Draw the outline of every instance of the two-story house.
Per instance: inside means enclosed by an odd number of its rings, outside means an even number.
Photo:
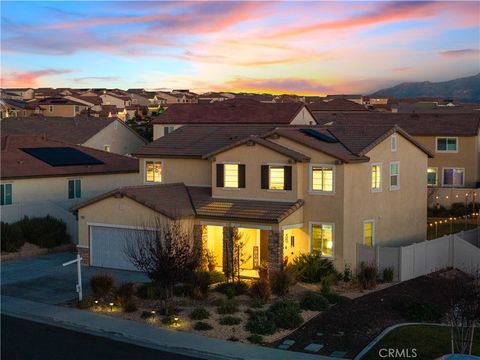
[[[118,110],[122,110],[131,105],[132,101],[130,95],[126,93],[125,94],[121,94],[116,92],[108,92],[106,91],[99,96],[102,100],[102,104],[107,105],[115,105]]]
[[[80,114],[88,111],[89,106],[84,103],[69,99],[61,97],[49,97],[39,100],[37,103],[41,110],[41,115],[48,117],[74,117]]]
[[[73,207],[79,219],[79,238],[82,254],[90,265],[132,269],[122,250],[128,241],[136,241],[135,232],[153,218],[187,218],[193,221],[196,240],[215,254],[219,268],[227,265],[224,259],[229,253],[232,229],[237,228],[245,243],[245,263],[241,265],[244,276],[255,275],[261,261],[267,261],[271,269],[277,269],[300,254],[315,251],[332,260],[340,271],[346,264],[356,268],[356,244],[398,245],[424,240],[426,235],[426,174],[429,152],[398,126],[366,126],[330,129],[318,126],[230,125],[188,125],[151,143],[137,153],[144,185],[117,189]]]
[[[254,100],[244,99],[233,99],[220,102],[195,104],[170,105],[165,112],[157,116],[151,121],[153,125],[153,140],[157,139],[185,125],[193,125],[197,124],[205,125],[230,124],[234,125],[245,124],[309,125],[316,124],[315,117],[306,105],[302,103],[262,103]]]

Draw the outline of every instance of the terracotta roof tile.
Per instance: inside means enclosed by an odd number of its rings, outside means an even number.
[[[309,107],[314,114],[317,112],[327,112],[325,111],[331,112],[354,111],[366,112],[368,111],[364,106],[352,101],[346,99],[340,98],[336,98],[330,101],[324,101],[316,102],[308,104]]]

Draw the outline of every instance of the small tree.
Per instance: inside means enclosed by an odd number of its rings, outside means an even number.
[[[173,290],[176,284],[186,280],[200,264],[201,260],[201,253],[199,244],[195,244],[192,225],[189,221],[175,220],[166,221],[159,218],[155,218],[152,224],[144,224],[132,233],[136,241],[127,241],[124,252],[135,267],[146,274],[163,291],[164,308],[167,315],[169,311],[168,305],[173,295]]]
[[[451,329],[451,333],[452,353],[459,353],[464,354],[468,353],[471,354],[475,328],[480,322],[480,273],[477,271],[474,281],[468,281],[458,276],[451,281],[450,292],[450,299],[451,305],[448,314],[448,318]]]
[[[226,246],[226,255],[224,260],[226,264],[225,273],[227,280],[231,280],[233,282],[237,281],[238,283],[240,280],[240,272],[243,265],[251,259],[251,255],[246,253],[245,250],[247,246],[249,241],[248,237],[244,237],[244,235],[235,227],[231,228],[229,241],[227,241]]]

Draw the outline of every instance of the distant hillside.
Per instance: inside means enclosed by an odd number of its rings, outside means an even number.
[[[480,73],[473,76],[442,82],[406,82],[390,88],[380,90],[370,95],[371,97],[390,96],[397,98],[428,97],[440,97],[446,99],[455,99],[467,102],[480,102]]]

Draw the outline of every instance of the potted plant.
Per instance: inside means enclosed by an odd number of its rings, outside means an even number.
[[[216,262],[216,257],[212,250],[208,250],[206,254],[206,260],[209,272],[210,271],[214,271],[217,263]]]

